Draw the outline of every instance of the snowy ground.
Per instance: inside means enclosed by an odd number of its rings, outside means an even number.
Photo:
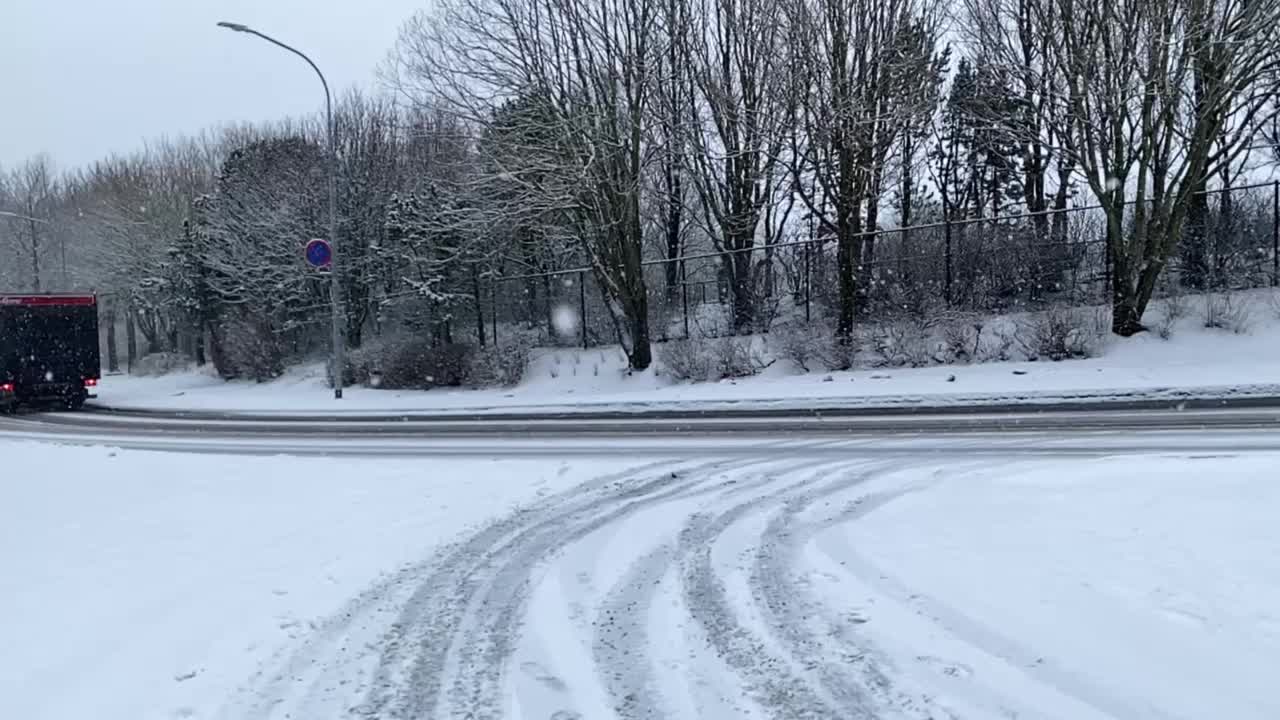
[[[627,466],[627,461],[478,459],[384,460],[206,457],[4,442],[0,446],[5,461],[0,488],[0,624],[5,651],[0,653],[0,716],[33,720],[157,720],[210,717],[279,647],[323,627],[323,620],[380,579],[425,556],[452,537],[518,505]]]
[[[1098,358],[1063,362],[1012,362],[834,373],[799,373],[785,362],[777,362],[758,377],[712,383],[675,383],[655,372],[627,375],[625,359],[617,349],[547,350],[534,359],[523,384],[516,388],[482,390],[390,391],[351,387],[341,402],[334,401],[319,366],[302,367],[269,384],[225,383],[205,373],[182,373],[159,378],[107,377],[99,391],[99,403],[116,407],[274,412],[426,412],[520,408],[565,411],[576,409],[643,409],[657,404],[710,409],[730,405],[903,405],[1055,401],[1122,396],[1168,398],[1196,395],[1280,395],[1280,325],[1270,291],[1238,295],[1250,303],[1248,333],[1204,328],[1201,299],[1188,300],[1188,316],[1180,320],[1170,341],[1148,334],[1124,340],[1112,339]],[[1151,312],[1153,320],[1161,314],[1159,306]]]
[[[514,719],[761,718],[1269,718],[1280,716],[1273,671],[1280,663],[1280,486],[1273,481],[1278,454],[1006,457],[914,452],[904,439],[901,455],[807,453],[796,443],[748,455],[637,462],[478,460],[363,461],[209,458],[3,443],[7,474],[0,486],[0,567],[5,568],[0,693],[8,717],[134,719],[179,718],[497,717]]]

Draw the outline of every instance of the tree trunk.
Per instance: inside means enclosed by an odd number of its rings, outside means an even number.
[[[664,267],[666,301],[668,308],[673,307],[680,301],[680,280],[678,264],[676,260],[681,254],[681,227],[683,211],[681,180],[678,170],[674,167],[674,160],[669,160],[666,168],[667,210],[665,221],[665,241],[667,262]]]
[[[755,310],[750,253],[739,252],[726,257],[726,265],[731,268],[730,287],[733,300],[733,321],[735,334],[750,334],[755,317]]]
[[[31,237],[31,258],[32,284],[33,292],[38,293],[42,291],[41,276],[41,270],[39,260],[39,238],[36,224],[34,220],[30,220],[29,225]],[[28,213],[34,217],[34,209],[30,209]]]
[[[130,373],[137,358],[137,330],[135,318],[135,313],[132,307],[126,308],[126,343],[128,367]]]
[[[1232,249],[1236,247],[1235,236],[1236,226],[1234,214],[1234,198],[1230,183],[1229,172],[1223,172],[1223,185],[1219,197],[1219,221],[1213,244],[1215,250],[1213,287],[1217,289],[1226,288],[1229,283],[1228,272]]]
[[[1209,286],[1209,257],[1207,245],[1208,199],[1204,191],[1205,183],[1202,179],[1196,186],[1188,201],[1186,225],[1181,244],[1184,269],[1182,279],[1183,285],[1196,290],[1203,290]]]
[[[361,313],[356,313],[348,312],[351,306],[347,305],[348,311],[346,318],[346,328],[345,339],[348,349],[358,349],[362,346],[363,338],[363,323],[360,318]]]
[[[550,275],[543,275],[542,279],[543,291],[544,320],[547,331],[548,337],[553,339],[557,337],[557,333],[554,321],[554,314],[551,279]]]
[[[648,296],[642,261],[643,231],[640,220],[639,196],[630,192],[621,203],[625,219],[619,240],[622,244],[622,261],[617,284],[623,294],[619,300],[626,317],[631,344],[629,359],[632,370],[643,371],[652,364],[652,352],[650,341]],[[638,150],[634,152],[631,167],[639,168]]]
[[[1141,322],[1142,310],[1138,292],[1139,286],[1133,276],[1133,263],[1124,239],[1123,218],[1125,207],[1123,199],[1106,208],[1108,216],[1107,229],[1107,245],[1111,250],[1111,290],[1113,317],[1112,322],[1112,333],[1124,337],[1129,337],[1145,330]]]
[[[162,340],[163,336],[159,312],[152,310],[149,325],[152,331],[146,334],[145,338],[147,342],[147,355],[157,354],[163,350]]]
[[[194,356],[197,366],[203,366],[207,363],[206,350],[206,343],[207,329],[204,322],[198,323],[193,333],[193,344]]]
[[[861,229],[863,233],[859,239],[860,250],[858,256],[856,268],[857,276],[857,300],[856,315],[864,318],[870,310],[877,234],[879,209],[878,192],[873,192],[868,199],[865,224]]]
[[[473,264],[472,274],[473,298],[475,306],[477,339],[478,347],[484,348],[486,345],[486,331],[481,290],[478,271]]]
[[[851,342],[855,319],[857,300],[857,281],[856,272],[861,245],[860,226],[860,215],[855,207],[852,212],[842,212],[841,217],[837,219],[837,266],[839,293],[839,309],[837,327],[837,337],[845,344]]]
[[[119,372],[119,356],[116,323],[118,316],[115,299],[105,303],[105,316],[107,335],[107,350],[108,372]]]

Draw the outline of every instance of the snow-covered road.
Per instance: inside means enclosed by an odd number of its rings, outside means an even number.
[[[758,452],[631,458],[619,443],[615,460],[313,460],[258,458],[219,461],[125,450],[109,457],[120,472],[88,482],[56,471],[59,462],[101,459],[106,451],[7,443],[4,451],[43,469],[47,482],[2,483],[0,556],[18,595],[0,594],[11,659],[0,664],[0,696],[24,718],[497,718],[551,720],[630,718],[1273,718],[1280,715],[1272,670],[1280,664],[1280,486],[1272,481],[1279,452],[1137,452],[1113,451],[1019,454],[1042,439],[1011,438],[1008,455],[930,449],[861,453],[848,441],[784,441]],[[299,598],[277,625],[275,617],[289,597]]]

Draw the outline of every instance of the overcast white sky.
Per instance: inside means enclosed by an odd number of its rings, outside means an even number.
[[[401,22],[430,0],[0,0],[0,167],[11,167],[37,152],[49,152],[60,169],[88,163],[113,151],[127,152],[140,146],[144,139],[190,132],[231,121],[259,121],[318,110],[324,105],[321,87],[310,68],[300,59],[253,36],[234,33],[214,26],[219,19],[243,23],[301,49],[319,65],[337,94],[351,85],[374,87],[374,70],[392,47]]]

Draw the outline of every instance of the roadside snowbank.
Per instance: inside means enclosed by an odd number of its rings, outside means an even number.
[[[307,633],[312,621],[332,613],[383,575],[426,555],[435,546],[517,505],[627,466],[625,462],[532,460],[352,460],[289,458],[206,457],[0,442],[6,466],[0,489],[0,566],[4,573],[0,615],[5,652],[0,653],[0,691],[5,717],[38,719],[152,720],[208,717],[281,644]]]
[[[677,383],[658,370],[629,374],[625,358],[617,348],[541,350],[532,361],[524,383],[511,389],[400,391],[349,388],[343,401],[334,401],[319,366],[298,367],[279,380],[267,384],[226,383],[204,372],[187,372],[157,378],[105,377],[97,404],[123,408],[186,409],[257,412],[421,412],[517,408],[570,411],[574,408],[641,410],[651,406],[708,408],[725,404],[802,405],[915,405],[1055,401],[1074,398],[1214,396],[1280,394],[1280,318],[1270,290],[1237,295],[1250,301],[1249,333],[1205,328],[1202,298],[1188,299],[1188,315],[1175,322],[1169,341],[1150,333],[1127,339],[1111,338],[1097,358],[1059,362],[1010,362],[834,372],[800,373],[784,361],[776,362],[758,376],[714,383]],[[1148,313],[1154,319],[1163,311],[1158,305]]]

